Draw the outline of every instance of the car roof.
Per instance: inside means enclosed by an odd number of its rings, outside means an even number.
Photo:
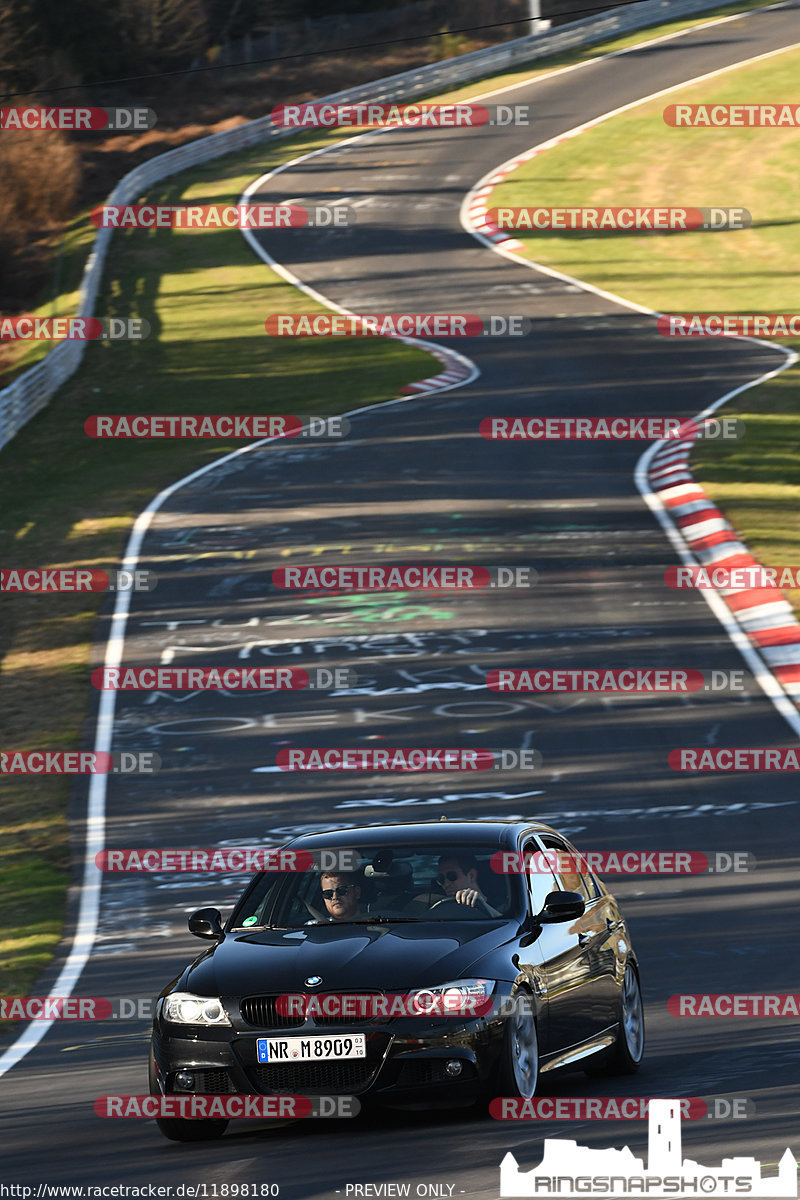
[[[529,834],[558,832],[551,827],[536,821],[517,821],[449,820],[441,819],[397,824],[380,824],[336,829],[300,835],[285,844],[292,847],[311,845],[319,848],[357,844],[362,846],[407,844],[411,841],[419,845],[474,845],[479,843],[501,847],[515,847],[522,835]]]

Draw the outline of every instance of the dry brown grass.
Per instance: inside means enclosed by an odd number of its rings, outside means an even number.
[[[3,279],[3,303],[5,309],[32,303],[45,271],[53,238],[73,214],[80,188],[82,175],[80,149],[59,130],[6,130],[0,140],[0,275]]]

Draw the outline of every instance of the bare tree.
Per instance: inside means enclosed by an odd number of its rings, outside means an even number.
[[[182,65],[206,48],[208,35],[206,12],[202,0],[122,0],[116,9],[116,18],[119,24],[120,35],[126,40],[132,62],[142,71],[155,70],[174,64]]]

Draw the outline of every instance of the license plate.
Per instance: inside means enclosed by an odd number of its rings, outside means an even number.
[[[272,1065],[285,1065],[297,1062],[366,1058],[365,1034],[355,1034],[341,1037],[316,1037],[260,1038],[256,1041],[258,1062]]]

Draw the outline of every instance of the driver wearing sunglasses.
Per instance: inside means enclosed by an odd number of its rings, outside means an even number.
[[[439,873],[435,881],[443,890],[446,896],[453,898],[460,904],[475,906],[480,899],[494,915],[501,915],[487,904],[486,899],[477,883],[478,868],[476,860],[470,855],[463,856],[444,856],[439,859],[438,866]]]
[[[323,873],[320,881],[321,893],[328,915],[334,920],[351,920],[360,915],[359,901],[361,896],[361,888],[355,881],[355,875],[346,873]]]

